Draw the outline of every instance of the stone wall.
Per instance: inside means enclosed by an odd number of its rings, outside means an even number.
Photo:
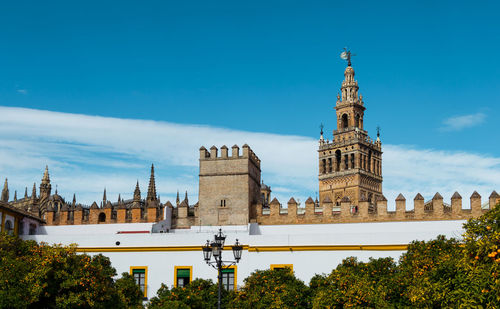
[[[382,196],[376,203],[371,205],[368,201],[360,201],[358,206],[351,206],[351,201],[345,197],[338,206],[329,200],[321,204],[313,201],[310,197],[305,203],[305,208],[298,207],[297,203],[292,197],[285,208],[276,198],[271,202],[268,208],[263,208],[261,204],[254,205],[256,216],[253,221],[263,225],[302,224],[341,223],[370,222],[405,221],[457,220],[462,220],[480,216],[500,202],[500,196],[494,191],[490,196],[486,204],[482,206],[481,197],[476,191],[470,196],[470,209],[463,209],[462,197],[457,192],[452,196],[450,204],[445,204],[441,195],[437,192],[432,200],[425,203],[422,195],[417,194],[413,201],[414,209],[406,210],[406,200],[401,193],[396,199],[396,210],[392,211],[387,211],[387,200]]]

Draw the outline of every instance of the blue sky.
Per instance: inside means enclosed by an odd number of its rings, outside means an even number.
[[[196,195],[196,152],[200,145],[245,143],[252,139],[262,154],[264,178],[282,190],[281,195],[313,195],[317,185],[314,140],[318,138],[319,124],[324,122],[327,133],[335,128],[333,107],[346,64],[338,57],[343,47],[349,46],[355,54],[353,65],[366,106],[365,127],[373,137],[378,124],[382,129],[382,141],[386,146],[384,191],[406,190],[412,194],[432,176],[424,173],[401,184],[399,171],[426,170],[422,165],[412,166],[427,154],[434,154],[437,161],[444,156],[457,159],[463,165],[452,164],[448,170],[440,164],[434,165],[432,156],[425,159],[435,172],[441,166],[448,178],[438,178],[435,191],[451,191],[450,182],[460,188],[457,178],[468,177],[467,192],[475,184],[485,190],[498,189],[499,182],[489,177],[500,174],[497,109],[500,84],[500,25],[497,14],[500,8],[496,2],[416,1],[395,2],[349,1],[257,1],[245,2],[223,1],[159,1],[155,2],[59,1],[3,1],[0,5],[0,103],[4,116],[0,139],[4,147],[0,154],[0,177],[9,177],[18,190],[23,190],[25,181],[39,181],[45,162],[49,162],[60,179],[60,190],[76,191],[90,199],[97,189],[90,185],[113,187],[106,180],[116,183],[114,192],[131,192],[139,171],[147,180],[149,162],[156,162],[168,183],[163,193],[169,198],[176,187],[189,189]],[[282,180],[284,171],[265,164],[264,159],[279,165],[279,160],[266,152],[266,145],[260,145],[255,131],[267,137],[290,142],[275,145],[284,149],[296,147],[307,156],[298,155],[288,167],[312,161],[298,168],[296,184],[288,184]],[[18,168],[19,149],[4,146],[13,142],[39,142],[58,151],[45,152],[24,169]],[[197,143],[175,142],[177,134],[155,136],[134,119],[189,132],[206,139],[191,138]],[[146,135],[129,141],[136,143],[134,150],[124,141],[110,150],[95,134],[114,140],[126,128],[129,135],[134,133],[130,124]],[[116,123],[115,129],[104,127],[88,136],[83,132],[62,136],[56,130],[75,132],[82,121]],[[166,158],[175,152],[195,155],[192,163]],[[411,162],[400,161],[401,155],[417,151]],[[174,147],[166,149],[141,145],[141,141]],[[465,173],[464,168],[476,166],[476,177]],[[205,135],[201,132],[225,129],[224,134]],[[87,183],[71,181],[78,178],[103,179]],[[118,185],[118,179],[126,179],[132,185]],[[22,116],[34,120],[35,124],[23,123]],[[302,142],[312,144],[312,150],[300,146]],[[74,149],[75,145],[85,146],[86,152]],[[45,132],[43,125],[56,126]],[[37,119],[36,113],[45,115],[46,119]],[[87,119],[84,115],[105,117]],[[137,154],[141,148],[150,154]],[[116,175],[116,180],[111,181],[110,174]]]

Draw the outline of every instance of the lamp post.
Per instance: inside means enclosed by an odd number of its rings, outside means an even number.
[[[232,249],[235,261],[222,261],[222,252],[224,248],[224,244],[226,236],[222,232],[220,228],[218,233],[214,235],[214,239],[211,243],[208,239],[207,242],[203,247],[203,253],[205,262],[209,265],[217,269],[218,273],[218,309],[222,308],[221,307],[221,301],[222,279],[222,270],[226,269],[235,264],[239,262],[241,258],[243,248],[237,238],[235,243],[232,247]],[[213,255],[214,261],[211,261]]]

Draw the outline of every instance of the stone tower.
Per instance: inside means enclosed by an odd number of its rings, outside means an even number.
[[[336,109],[337,129],[333,131],[333,139],[329,141],[324,139],[322,131],[319,143],[319,191],[321,204],[328,196],[338,207],[343,198],[347,197],[353,206],[358,206],[360,200],[367,200],[373,203],[382,195],[382,154],[380,138],[374,141],[369,138],[368,132],[363,129],[365,107],[362,95],[358,94],[359,87],[357,82],[354,78],[354,71],[349,62],[349,64],[344,73],[345,78],[341,87],[341,95],[337,95]]]
[[[260,160],[254,153],[247,144],[242,146],[242,154],[240,155],[238,146],[233,146],[231,156],[228,155],[228,148],[222,145],[220,156],[218,154],[218,149],[214,146],[210,147],[210,152],[204,147],[200,147],[199,197],[198,216],[196,224],[205,226],[230,225],[245,225],[249,223],[250,217],[250,212],[253,206],[260,201],[260,181],[261,177]]]

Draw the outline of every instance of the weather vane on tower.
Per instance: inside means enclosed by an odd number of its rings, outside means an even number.
[[[351,56],[355,56],[355,54],[352,54],[350,50],[349,50],[345,47],[343,52],[340,54],[340,58],[344,60],[347,60],[348,64],[348,66],[351,66]]]

